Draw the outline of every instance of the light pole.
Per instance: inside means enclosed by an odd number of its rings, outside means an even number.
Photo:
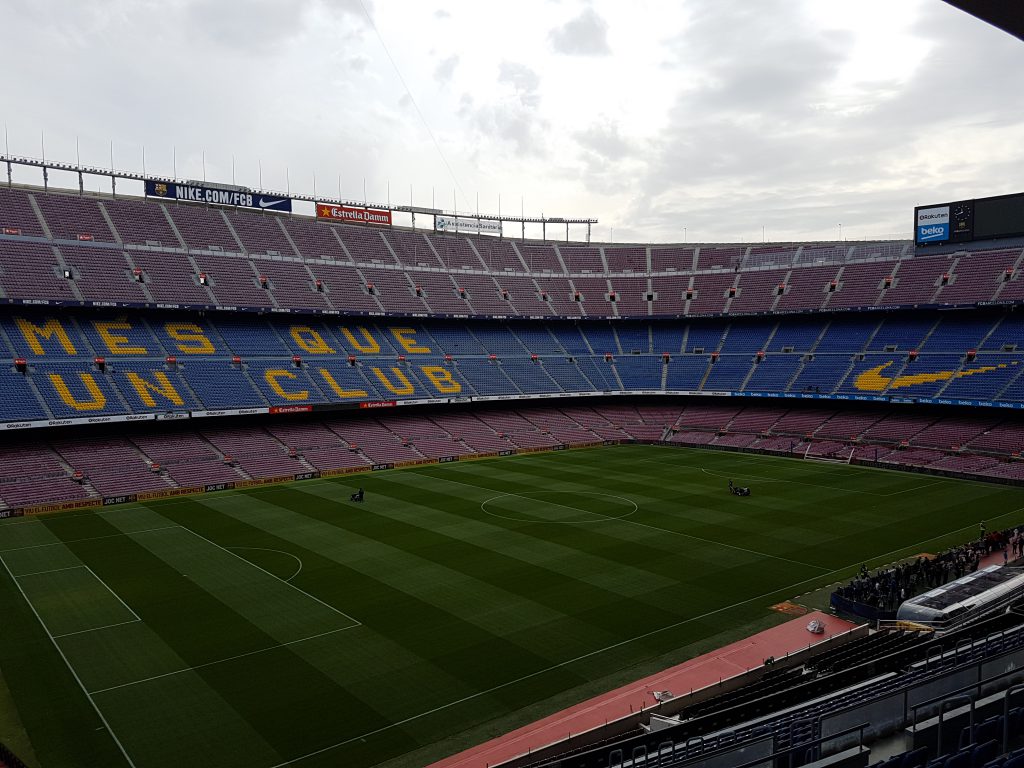
[[[839,233],[839,237],[840,241],[844,241],[842,229],[842,225],[840,222],[838,225]]]
[[[684,243],[688,242],[687,241],[687,227],[684,226],[683,228],[684,234]]]

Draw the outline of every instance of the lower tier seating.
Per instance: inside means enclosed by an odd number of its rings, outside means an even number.
[[[429,411],[401,409],[374,416],[349,412],[316,418],[260,416],[243,426],[218,426],[218,419],[200,419],[201,427],[174,425],[158,430],[140,424],[100,428],[103,432],[51,438],[41,429],[18,432],[19,443],[0,450],[0,509],[116,496],[139,492],[230,483],[255,478],[276,478],[348,468],[572,445],[598,444],[607,440],[644,440],[762,452],[839,461],[858,460],[893,468],[912,467],[1006,481],[1024,481],[1024,424],[1010,412],[998,416],[952,414],[938,407],[917,414],[890,407],[869,407],[848,411],[797,404],[792,408],[700,400],[669,404],[635,404],[605,399],[592,404],[534,405],[515,409],[446,406]]]

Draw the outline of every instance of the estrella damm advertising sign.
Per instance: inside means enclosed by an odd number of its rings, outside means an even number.
[[[145,195],[149,197],[200,203],[232,206],[286,212],[292,212],[292,200],[289,198],[253,192],[249,190],[190,185],[158,180],[145,180]]]
[[[390,210],[377,209],[362,207],[357,207],[328,203],[316,202],[316,217],[320,219],[348,223],[392,226],[392,215]]]

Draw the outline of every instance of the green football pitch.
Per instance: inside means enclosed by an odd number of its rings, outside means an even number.
[[[982,518],[991,530],[1022,522],[1024,493],[1008,487],[784,458],[654,446],[619,446],[436,465],[5,521],[0,526],[0,738],[39,766],[240,767],[419,766],[784,618],[768,606],[834,582],[860,567],[939,548],[973,537]],[[752,498],[737,498],[726,492],[728,478],[752,486]],[[347,501],[357,484],[366,487],[365,504]]]

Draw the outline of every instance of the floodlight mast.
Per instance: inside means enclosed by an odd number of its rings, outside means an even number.
[[[548,223],[566,225],[566,241],[569,242],[569,225],[586,225],[586,244],[591,242],[592,226],[599,221],[595,218],[536,217],[526,217],[522,211],[519,217],[503,215],[499,210],[498,215],[482,214],[478,213],[460,216],[455,207],[450,214],[441,209],[410,205],[406,206],[395,206],[388,203],[371,203],[365,198],[359,201],[341,199],[340,191],[338,198],[327,198],[310,195],[294,194],[290,192],[290,177],[286,168],[286,176],[289,182],[285,192],[260,189],[250,190],[256,194],[289,198],[299,201],[368,208],[412,214],[414,227],[416,213],[435,216],[435,230],[437,217],[450,216],[457,220],[462,219],[480,222],[517,223],[521,224],[521,240],[526,240],[525,224],[542,224],[542,237],[546,242],[546,228]],[[42,171],[44,191],[49,189],[49,171],[54,170],[77,174],[79,181],[79,195],[84,197],[84,175],[110,178],[111,183],[111,195],[116,198],[117,190],[116,183],[118,179],[138,182],[157,181],[195,187],[195,182],[189,180],[123,171],[114,168],[112,153],[110,169],[79,164],[57,163],[42,159],[12,155],[7,151],[0,156],[0,162],[6,163],[8,188],[13,186],[13,165],[37,168]],[[174,171],[176,176],[176,147],[174,153]],[[262,183],[262,163],[260,163],[260,179]],[[465,230],[471,229],[471,225],[466,223]],[[498,239],[505,239],[502,231]],[[205,159],[204,155],[204,184],[205,180]]]

